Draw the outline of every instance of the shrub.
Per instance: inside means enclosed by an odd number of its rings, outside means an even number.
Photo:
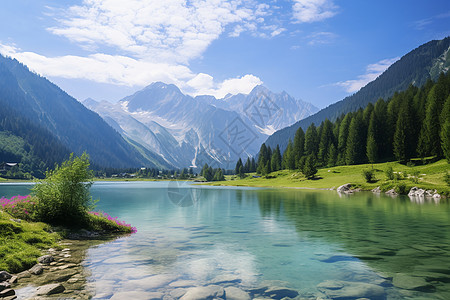
[[[388,167],[385,171],[386,179],[389,180],[393,180],[394,178],[394,174],[392,166],[388,166]]]
[[[46,178],[38,182],[32,189],[33,193],[39,198],[39,204],[36,211],[37,217],[40,221],[71,227],[84,226],[87,221],[87,210],[93,209],[93,202],[89,192],[89,189],[92,184],[93,173],[89,168],[89,161],[88,156],[85,152],[81,157],[74,157],[72,153],[70,158],[59,166],[57,165],[54,171],[46,171]]]
[[[410,179],[412,182],[417,184],[419,182],[419,178],[420,172],[417,170],[415,170],[411,173],[410,178]]]
[[[112,217],[106,213],[102,212],[95,212],[91,211],[89,214],[90,228],[96,230],[104,230],[110,232],[136,233],[137,229],[128,224],[123,221],[119,221],[116,217]]]
[[[447,185],[450,186],[450,173],[448,172],[444,174],[444,183],[445,181]]]
[[[371,183],[376,181],[375,174],[374,175],[374,170],[367,169],[363,169],[362,174],[366,182]]]
[[[407,187],[405,183],[398,183],[394,188],[397,193],[400,194],[407,194],[408,192],[408,191]]]

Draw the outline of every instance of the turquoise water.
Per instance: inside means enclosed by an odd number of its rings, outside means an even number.
[[[91,271],[90,283],[96,294],[95,299],[107,299],[122,292],[138,291],[168,295],[174,295],[175,286],[200,286],[215,283],[236,286],[246,291],[258,286],[286,286],[299,292],[301,297],[308,298],[324,297],[337,298],[336,290],[349,293],[356,288],[359,297],[368,296],[369,289],[382,288],[382,293],[374,293],[372,298],[383,299],[450,299],[450,207],[446,201],[417,203],[406,197],[392,198],[364,192],[342,198],[334,191],[285,190],[246,188],[204,187],[174,182],[116,182],[94,184],[91,191],[94,199],[99,199],[98,208],[137,227],[138,233],[91,248],[84,265]],[[0,195],[11,196],[26,191],[27,186],[0,186]],[[350,288],[344,291],[336,288],[336,284]]]

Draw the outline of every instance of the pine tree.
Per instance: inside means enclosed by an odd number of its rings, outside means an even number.
[[[223,176],[223,172],[221,168],[218,168],[215,173],[214,175],[214,179],[212,180],[217,181],[224,181],[225,179],[224,174]]]
[[[328,151],[327,158],[327,165],[328,167],[332,167],[336,165],[337,159],[337,151],[335,146],[334,143],[331,143],[331,144]]]
[[[345,155],[349,128],[352,116],[352,114],[351,113],[347,113],[343,119],[340,125],[339,131],[338,142],[338,165],[342,165],[345,164]]]
[[[244,168],[244,172],[249,173],[247,172],[251,172],[251,164],[250,157],[247,157],[246,164],[245,162]]]
[[[300,158],[304,155],[305,135],[305,134],[302,128],[300,127],[299,127],[295,135],[294,140],[293,150],[294,160],[296,163],[296,168],[298,169],[299,167],[297,163]]]
[[[255,158],[253,156],[251,162],[251,167],[250,172],[256,172],[257,167],[256,166]]]
[[[426,116],[424,122],[424,131],[420,133],[426,135],[422,139],[426,140],[426,145],[422,145],[426,147],[426,151],[421,150],[426,153],[431,155],[438,156],[438,157],[442,155],[442,150],[440,140],[440,125],[439,116],[441,112],[440,102],[438,98],[439,91],[436,85],[430,90],[427,99],[427,103]]]
[[[372,168],[373,170],[373,162],[374,164],[377,160],[377,146],[374,136],[373,138],[373,134],[370,134],[368,137],[367,141],[366,152],[369,163],[371,163],[372,164]]]
[[[287,169],[294,170],[295,168],[295,159],[293,153],[293,145],[291,140],[289,140],[288,145],[284,153],[283,152],[282,163],[282,167],[283,169]]]
[[[327,162],[327,156],[329,149],[330,145],[334,143],[333,128],[333,124],[327,119],[321,124],[323,124],[321,132],[319,147],[318,156],[318,163],[321,165],[325,165]]]
[[[362,131],[363,127],[361,114],[356,114],[352,119],[349,128],[348,138],[346,148],[346,154],[345,156],[346,164],[349,165],[361,163],[363,161],[364,153],[364,148],[365,144],[362,140]]]
[[[257,170],[256,170],[258,174],[262,173],[268,159],[268,152],[265,143],[263,143],[260,148],[259,155],[258,159]]]
[[[319,139],[316,127],[314,123],[312,123],[308,128],[305,135],[305,148],[304,146],[305,155],[315,154],[317,157],[319,145]]]
[[[243,164],[241,158],[239,158],[236,164],[235,170],[235,174],[239,174],[239,171],[242,166],[243,168]]]
[[[278,144],[276,148],[273,152],[271,160],[271,168],[272,172],[277,171],[281,169],[281,160],[282,160],[279,146]]]
[[[239,176],[242,180],[243,177],[244,179],[246,175],[243,169],[243,166],[240,166],[238,172]]]
[[[442,124],[441,129],[441,147],[445,158],[447,159],[448,163],[450,163],[450,96],[449,96],[446,101],[441,115],[441,120]]]
[[[315,155],[311,154],[310,154],[306,159],[302,172],[306,178],[310,179],[311,177],[312,179],[317,172]]]

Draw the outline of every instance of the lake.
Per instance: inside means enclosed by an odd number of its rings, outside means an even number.
[[[197,186],[182,182],[100,182],[93,185],[91,191],[94,199],[100,199],[97,210],[104,211],[137,227],[138,233],[90,248],[84,264],[91,274],[90,285],[95,291],[95,299],[108,299],[112,296],[150,298],[157,298],[165,295],[165,299],[178,298],[192,286],[209,286],[236,287],[256,297],[272,289],[274,298],[280,298],[284,291],[275,287],[287,287],[283,293],[298,292],[300,297],[313,299],[317,297],[347,299],[363,297],[374,299],[450,299],[450,206],[444,199],[440,202],[412,200],[407,197],[394,198],[368,193],[340,196],[334,191]],[[0,197],[27,193],[29,185],[0,185]]]

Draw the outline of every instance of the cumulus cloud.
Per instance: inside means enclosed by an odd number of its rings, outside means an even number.
[[[213,77],[203,73],[195,74],[186,66],[179,64],[157,63],[123,56],[102,54],[93,54],[85,57],[68,55],[64,56],[48,57],[31,52],[25,52],[13,46],[4,45],[0,44],[0,53],[14,58],[29,66],[31,70],[45,76],[67,78],[71,79],[80,78],[91,80],[96,82],[127,86],[145,86],[152,82],[159,81],[175,84],[186,93],[193,95],[213,95],[220,98],[229,93],[248,93],[257,85],[263,82],[255,75],[246,75],[239,78],[228,79],[222,82],[215,82]]]
[[[348,93],[353,93],[359,91],[363,87],[370,82],[374,80],[380,75],[395,62],[400,58],[398,57],[390,59],[385,59],[373,64],[368,65],[366,68],[366,73],[358,76],[357,79],[349,80],[336,83],[335,85],[343,87]]]
[[[324,20],[332,17],[336,15],[338,7],[334,4],[332,0],[294,0],[293,13],[294,17],[298,23],[310,23]]]

